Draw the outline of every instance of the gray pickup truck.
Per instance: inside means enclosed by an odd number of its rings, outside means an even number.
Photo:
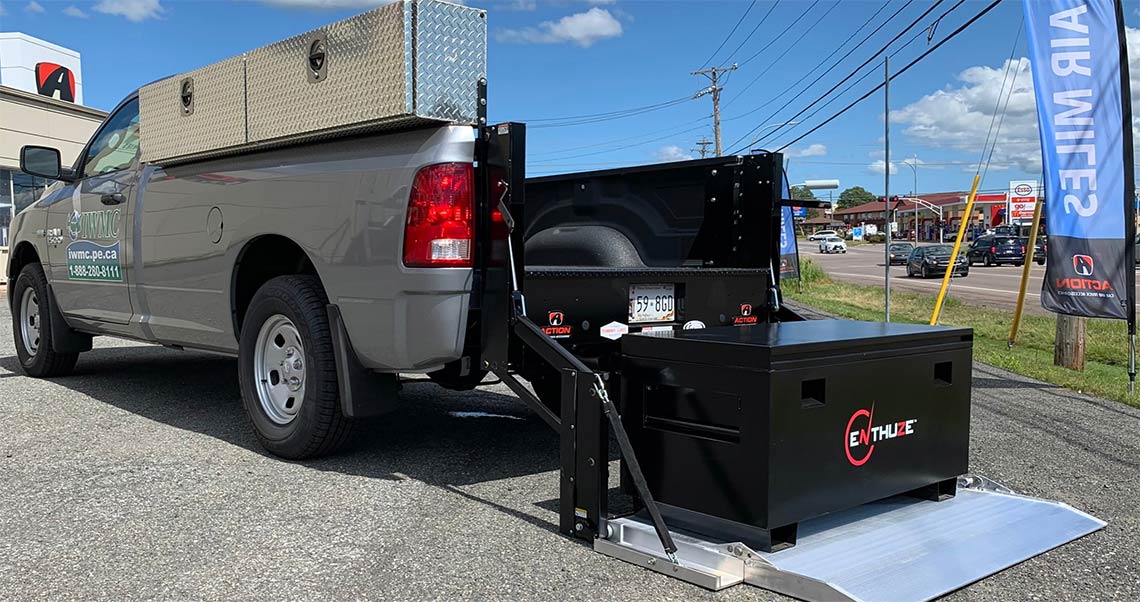
[[[340,410],[327,304],[334,304],[351,339],[357,360],[366,370],[388,374],[437,371],[462,355],[472,277],[471,215],[475,127],[446,126],[312,144],[169,167],[139,161],[139,101],[136,93],[119,104],[94,135],[72,168],[62,168],[57,150],[27,146],[21,155],[23,170],[58,180],[39,201],[15,217],[8,276],[18,358],[28,375],[47,377],[70,373],[80,353],[91,348],[91,335],[108,335],[240,357],[242,398],[264,446],[284,457],[304,457],[331,450],[348,434],[347,419]]]

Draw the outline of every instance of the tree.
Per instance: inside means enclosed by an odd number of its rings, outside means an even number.
[[[842,191],[839,196],[836,204],[838,209],[845,209],[865,203],[878,200],[878,197],[860,186],[853,186]]]
[[[790,190],[792,198],[798,200],[818,200],[813,191],[803,186],[792,186]]]

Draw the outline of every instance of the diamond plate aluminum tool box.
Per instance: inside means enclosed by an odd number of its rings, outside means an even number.
[[[662,336],[628,335],[622,338],[624,421],[649,487],[672,525],[711,535],[734,533],[764,550],[794,543],[798,522],[907,492],[931,498],[952,494],[956,477],[968,469],[972,331],[968,329],[832,320],[816,320],[668,332]]]
[[[486,73],[486,11],[434,0],[403,0],[246,53],[233,59],[148,85],[140,91],[143,161],[175,162],[239,152],[267,146],[362,133],[382,129],[399,129],[444,123],[477,124],[485,112],[485,100],[479,92]]]
[[[220,149],[233,148],[246,143],[245,57],[238,56],[144,86],[140,91],[140,127],[142,160],[147,161],[159,161],[170,158],[199,155]]]

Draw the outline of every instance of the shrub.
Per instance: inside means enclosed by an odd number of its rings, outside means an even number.
[[[827,279],[827,275],[823,270],[812,258],[801,258],[800,265],[800,278],[804,284],[809,284],[815,282],[823,281]]]

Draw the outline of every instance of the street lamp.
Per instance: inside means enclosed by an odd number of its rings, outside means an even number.
[[[917,198],[917,156],[915,152],[911,163],[902,162],[902,164],[907,165],[912,169],[914,176],[914,185],[912,191],[912,196]],[[915,247],[918,243],[919,216],[919,204],[915,202],[914,219]]]
[[[757,134],[750,143],[748,148],[749,148],[750,155],[753,147],[762,136],[761,135],[766,129],[783,127],[784,126],[792,126],[797,125],[801,122],[790,120],[785,122],[768,124],[761,127],[757,132]]]

